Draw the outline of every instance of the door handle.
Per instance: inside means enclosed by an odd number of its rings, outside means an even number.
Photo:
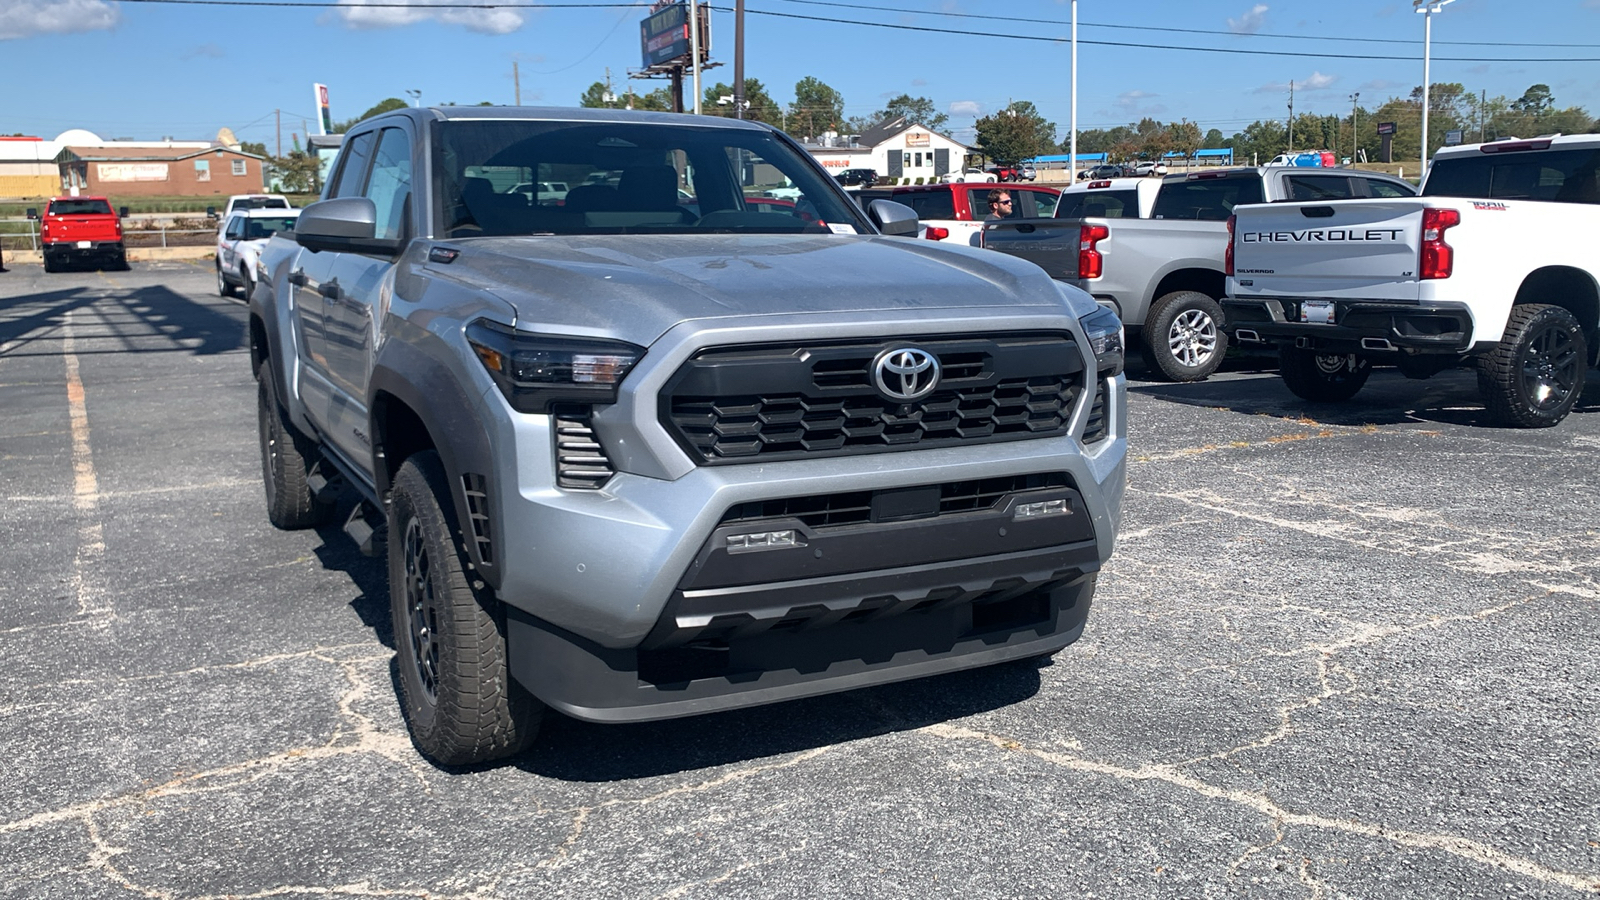
[[[320,283],[317,288],[317,293],[327,299],[336,301],[341,299],[343,293],[335,278],[333,281]]]
[[[296,286],[304,286],[308,280],[303,270],[297,269],[291,271],[287,277],[288,282]]]

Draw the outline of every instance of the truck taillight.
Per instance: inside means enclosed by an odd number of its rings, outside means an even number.
[[[1423,212],[1419,275],[1422,280],[1451,278],[1453,267],[1453,248],[1443,240],[1446,229],[1459,224],[1461,220],[1459,210],[1444,208],[1425,208]]]
[[[1226,276],[1233,276],[1235,272],[1234,240],[1236,225],[1236,215],[1230,215],[1227,221],[1228,242],[1226,246],[1224,263]]]
[[[1106,225],[1090,224],[1080,225],[1080,249],[1078,261],[1078,277],[1084,279],[1100,278],[1103,273],[1103,258],[1097,247],[1098,242],[1109,237],[1109,229]]]
[[[950,233],[948,228],[930,226],[926,228],[925,239],[940,241],[947,239]]]

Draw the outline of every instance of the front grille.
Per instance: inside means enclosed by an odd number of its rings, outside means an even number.
[[[687,362],[664,390],[661,406],[665,426],[703,465],[869,453],[1051,436],[1066,433],[1074,407],[1085,389],[1082,359],[1070,335],[1059,334],[1013,334],[828,344],[782,345],[709,349]],[[939,389],[916,402],[903,402],[882,396],[872,385],[872,363],[881,353],[902,346],[918,347],[937,356],[942,372]]]
[[[1092,405],[1088,414],[1084,430],[1083,443],[1090,444],[1103,440],[1109,436],[1106,419],[1106,402],[1108,389],[1103,378],[1098,385]]]
[[[858,491],[803,497],[745,502],[731,507],[722,517],[718,527],[774,519],[796,519],[812,529],[822,529],[871,523],[875,491]],[[1015,493],[1073,486],[1066,473],[1037,473],[939,484],[938,515],[991,509],[1005,496]]]

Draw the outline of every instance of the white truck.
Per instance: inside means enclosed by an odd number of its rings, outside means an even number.
[[[1344,401],[1358,393],[1375,365],[1396,365],[1407,377],[1424,378],[1463,363],[1476,365],[1483,402],[1495,423],[1520,428],[1558,425],[1571,410],[1600,351],[1600,260],[1592,237],[1600,228],[1600,134],[1462,145],[1438,151],[1419,197],[1241,206],[1231,222],[1228,294],[1224,301],[1227,330],[1237,343],[1276,343],[1285,385],[1298,396],[1311,401]]]

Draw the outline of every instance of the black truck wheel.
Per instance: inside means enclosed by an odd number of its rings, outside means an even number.
[[[1222,329],[1223,311],[1215,299],[1196,291],[1176,291],[1158,298],[1151,306],[1143,330],[1143,354],[1148,366],[1169,381],[1187,382],[1204,380],[1218,368],[1226,352],[1227,339]]]
[[[1279,352],[1280,374],[1290,391],[1305,400],[1317,402],[1338,402],[1351,399],[1362,387],[1370,375],[1372,368],[1370,360],[1355,354],[1328,354],[1282,345]]]
[[[311,441],[293,426],[278,399],[268,360],[258,369],[258,430],[262,456],[263,474],[269,521],[278,528],[292,530],[314,527],[327,521],[333,510],[332,504],[318,502],[308,484],[307,475],[316,451]]]
[[[545,707],[510,677],[503,607],[489,589],[472,584],[457,548],[460,540],[445,472],[436,452],[429,450],[409,456],[395,477],[391,498],[388,562],[390,592],[402,708],[415,746],[429,759],[446,766],[474,765],[515,755],[525,749],[536,735]]]
[[[1491,353],[1478,360],[1479,389],[1490,415],[1498,423],[1509,427],[1536,428],[1555,426],[1565,418],[1584,389],[1588,359],[1585,336],[1576,318],[1565,308],[1542,304],[1521,304],[1513,308],[1502,340]]]

